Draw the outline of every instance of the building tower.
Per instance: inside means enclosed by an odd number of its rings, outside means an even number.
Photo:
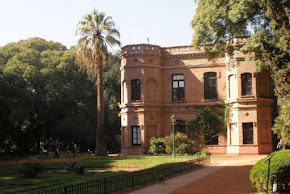
[[[233,58],[226,57],[226,72],[227,98],[225,102],[230,108],[229,116],[230,120],[227,127],[227,147],[226,154],[259,154],[270,153],[272,150],[272,135],[271,131],[272,121],[272,107],[273,101],[271,97],[270,76],[268,72],[255,73],[255,66],[254,62],[247,62],[246,57],[254,54],[252,53],[245,54],[245,53],[234,51]],[[246,37],[244,38],[235,38],[233,41],[234,46],[240,46],[246,43],[247,39]]]
[[[148,147],[149,138],[154,137],[162,136],[162,125],[161,95],[162,87],[161,80],[162,76],[161,67],[161,48],[158,46],[146,44],[140,44],[138,45],[133,45],[125,46],[122,50],[123,52],[121,56],[121,99],[122,101],[120,106],[121,110],[122,150],[122,154],[143,154],[145,147]]]

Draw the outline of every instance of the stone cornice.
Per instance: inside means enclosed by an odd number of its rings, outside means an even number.
[[[147,52],[149,53],[145,52],[137,52],[135,53],[125,53],[120,55],[119,58],[122,59],[126,57],[138,57],[142,56],[143,57],[145,56],[150,57],[154,56],[155,57],[161,57],[161,53],[153,53]]]
[[[179,68],[177,69],[186,68],[202,68],[217,67],[224,67],[227,65],[224,63],[208,64],[208,63],[206,64],[190,65],[182,65],[166,66],[162,66],[162,68],[166,69],[170,69]]]
[[[177,102],[167,103],[142,103],[144,102],[136,103],[132,104],[132,103],[127,104],[123,104],[119,105],[119,107],[120,109],[127,108],[144,107],[143,108],[151,107],[168,108],[174,108],[189,107],[200,106],[217,105],[221,105],[222,103],[222,101],[221,100],[211,101],[203,101],[203,100],[199,102],[181,102],[175,103]]]
[[[200,68],[217,67],[223,67],[227,65],[223,63],[219,63],[217,64],[206,64],[190,65],[175,65],[169,66],[161,65],[163,66],[152,65],[148,65],[144,64],[140,65],[127,65],[120,67],[120,70],[122,70],[130,68],[149,68],[166,69],[173,69],[192,68]]]
[[[162,58],[166,59],[175,58],[193,58],[197,57],[208,58],[206,54],[207,53],[189,53],[187,54],[168,54],[162,55]]]

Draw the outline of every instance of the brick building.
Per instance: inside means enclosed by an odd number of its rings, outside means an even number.
[[[254,73],[254,63],[245,61],[247,54],[235,51],[233,58],[224,57],[216,59],[214,63],[208,59],[203,49],[196,50],[188,46],[182,46],[163,48],[159,46],[146,44],[129,45],[122,48],[121,59],[121,122],[122,138],[121,153],[127,155],[135,155],[142,154],[149,145],[150,137],[162,137],[172,134],[171,115],[175,115],[177,125],[184,126],[190,121],[196,118],[196,107],[221,104],[222,100],[231,105],[230,122],[227,127],[227,136],[219,134],[216,144],[205,147],[214,154],[260,154],[272,152],[272,135],[271,131],[272,121],[272,106],[273,102],[271,92],[270,75],[264,72],[260,73]],[[245,43],[248,38],[235,38],[232,44],[240,45]]]

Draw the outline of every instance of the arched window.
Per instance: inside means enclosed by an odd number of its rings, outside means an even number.
[[[131,80],[131,99],[134,100],[140,100],[140,98],[141,94],[140,96],[141,90],[140,83],[140,79],[133,79],[135,80]]]
[[[252,93],[252,74],[250,73],[244,73],[241,75],[242,83],[242,96],[251,95]]]
[[[217,76],[216,72],[209,72],[204,74],[204,99],[217,99]]]
[[[184,133],[186,132],[185,129],[185,121],[181,120],[176,120],[175,127],[176,131]]]
[[[184,75],[180,74],[181,75],[173,75],[172,78],[172,101],[184,101],[185,96],[184,93],[185,93],[184,88]]]

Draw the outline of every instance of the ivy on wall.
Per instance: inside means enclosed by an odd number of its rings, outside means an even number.
[[[197,115],[196,119],[191,121],[190,122],[188,126],[188,133],[190,137],[190,138],[195,140],[195,142],[198,142],[199,146],[208,145],[214,145],[218,144],[218,134],[222,134],[226,135],[226,125],[229,121],[229,116],[230,106],[223,103],[222,105],[202,106],[200,106],[196,107]]]

